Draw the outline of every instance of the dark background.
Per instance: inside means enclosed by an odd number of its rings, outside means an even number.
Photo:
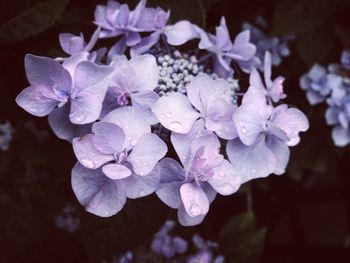
[[[302,138],[302,143],[293,149],[287,173],[282,176],[272,176],[245,184],[238,194],[228,197],[218,197],[212,205],[204,224],[191,228],[177,227],[174,232],[188,239],[196,232],[207,238],[218,241],[220,245],[220,253],[224,254],[228,262],[242,263],[267,262],[350,262],[350,176],[349,172],[350,160],[349,148],[336,148],[330,138],[331,127],[326,126],[324,119],[325,105],[310,107],[298,85],[299,77],[316,62],[326,64],[339,61],[341,51],[349,47],[350,39],[350,1],[302,0],[258,0],[254,1],[196,0],[158,1],[149,1],[148,6],[160,5],[171,9],[173,22],[184,17],[212,31],[223,14],[226,18],[232,37],[240,31],[242,23],[246,21],[253,22],[257,15],[264,15],[270,26],[265,32],[272,35],[295,34],[297,38],[291,46],[291,56],[283,60],[282,65],[273,71],[274,76],[283,75],[287,79],[284,86],[288,96],[287,103],[297,106],[306,113],[310,120],[311,128]],[[70,186],[70,171],[76,161],[70,144],[55,137],[50,130],[46,118],[36,118],[26,113],[15,104],[15,97],[27,84],[24,69],[24,57],[26,53],[55,57],[64,55],[59,47],[58,36],[60,32],[83,33],[88,38],[94,30],[93,14],[96,4],[106,2],[91,0],[57,0],[43,1],[37,0],[7,1],[1,0],[0,7],[0,123],[9,120],[16,130],[9,151],[0,152],[0,262],[99,262],[110,259],[129,249],[148,245],[153,235],[167,218],[176,218],[175,212],[164,205],[154,195],[138,200],[129,200],[121,213],[105,220],[87,213],[77,202]],[[72,215],[80,220],[79,228],[74,234],[55,227],[55,219],[68,202],[78,209]],[[162,262],[150,257],[147,262]],[[127,1],[133,6],[135,1]]]

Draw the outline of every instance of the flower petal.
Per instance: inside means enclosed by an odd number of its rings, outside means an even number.
[[[276,159],[276,165],[274,170],[273,173],[277,175],[285,174],[285,170],[288,164],[289,159],[290,155],[290,151],[285,141],[282,141],[278,139],[268,137],[266,142],[267,146],[272,152],[274,155]]]
[[[71,181],[73,190],[78,200],[85,208],[89,212],[101,217],[109,217],[118,213],[123,207],[126,201],[126,198],[123,187],[118,181],[114,181],[109,179],[103,174],[101,170],[91,170],[84,167],[77,162],[72,171],[72,177]]]
[[[156,116],[162,125],[166,128],[177,133],[185,134],[190,131],[195,120],[199,118],[200,114],[193,109],[187,97],[183,94],[174,92],[169,94],[165,96],[160,97],[154,105],[151,108],[153,112]]]
[[[97,65],[91,62],[85,61],[78,64],[75,71],[75,83],[71,103],[71,109],[70,118],[73,123],[80,124],[84,124],[92,122],[96,120],[100,115],[102,108],[102,103],[104,99],[106,93],[112,76],[113,68],[108,66],[103,66]]]
[[[187,183],[183,184],[180,188],[181,199],[187,213],[190,217],[196,217],[198,216],[207,214],[209,210],[209,201],[205,193],[201,187],[195,182],[191,183]]]
[[[172,208],[176,209],[182,204],[180,193],[180,187],[184,181],[185,177],[184,170],[178,162],[170,158],[165,158],[158,163],[160,175],[160,183],[159,187],[156,191],[157,196],[167,205]]]
[[[113,154],[117,152],[121,152],[123,150],[123,146],[125,141],[125,134],[123,130],[118,126],[112,123],[106,122],[97,122],[92,125],[92,132],[96,135],[92,137],[92,141],[96,149],[102,153],[107,154]]]
[[[160,180],[158,167],[155,167],[152,171],[152,172],[147,175],[143,176],[137,176],[136,174],[132,174],[132,175],[120,181],[123,183],[125,189],[127,189],[127,190],[126,194],[128,198],[134,199],[144,197],[153,193],[158,189]]]
[[[51,128],[55,134],[58,138],[72,142],[73,138],[78,137],[82,137],[90,133],[91,133],[92,124],[87,124],[81,125],[73,124],[70,120],[69,116],[70,110],[70,104],[68,103],[62,107],[56,109],[51,112],[48,117],[49,124]]]
[[[190,40],[198,37],[198,34],[193,25],[193,24],[186,20],[182,20],[173,25],[170,25],[165,28],[164,33],[165,34],[167,38],[167,42],[171,45],[177,46],[185,43]]]
[[[114,163],[111,163],[104,165],[102,168],[103,173],[108,177],[113,180],[122,179],[129,177],[132,173],[125,165]]]
[[[178,210],[177,216],[178,216],[179,223],[184,226],[192,226],[200,224],[204,219],[206,215],[207,214],[197,216],[195,217],[191,217],[187,212],[183,205],[181,205]]]
[[[308,130],[309,126],[309,122],[304,113],[299,110],[295,108],[289,108],[284,104],[275,108],[271,117],[272,124],[281,129],[286,133],[290,140],[287,143],[288,146],[294,146],[298,144],[300,140],[299,132],[304,132]]]
[[[96,135],[90,134],[87,135],[83,137],[75,138],[74,138],[72,143],[74,152],[78,160],[81,164],[87,168],[92,169],[96,169],[108,162],[113,160],[113,156],[111,155],[107,155],[100,152],[96,149],[93,143],[93,139],[92,138]]]
[[[124,106],[112,111],[104,117],[102,121],[109,122],[113,123],[121,127],[125,133],[126,137],[124,148],[131,149],[136,145],[138,141],[143,135],[151,132],[151,127],[139,112],[136,108],[129,106]]]
[[[333,141],[336,146],[341,147],[346,146],[350,141],[350,133],[348,129],[345,129],[341,126],[337,126],[333,128],[332,133],[332,137]]]
[[[168,150],[166,145],[156,134],[149,133],[142,136],[132,150],[130,154],[126,160],[132,165],[133,169],[136,174],[141,176],[149,174],[153,169],[159,160],[164,157]]]
[[[236,192],[239,188],[241,184],[241,181],[239,175],[232,165],[226,160],[224,160],[222,164],[214,168],[214,175],[210,180],[209,178],[208,182],[216,191],[222,195],[230,195]]]
[[[270,174],[274,172],[277,162],[276,158],[270,149],[266,145],[262,135],[255,143],[249,146],[244,145],[238,138],[228,142],[226,147],[227,155],[230,161],[234,168],[240,175],[242,184],[253,179],[257,178],[266,177]]]

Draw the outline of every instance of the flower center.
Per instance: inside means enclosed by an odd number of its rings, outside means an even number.
[[[125,148],[122,152],[117,153],[116,152],[113,156],[116,162],[119,164],[123,163],[127,158],[128,154]]]

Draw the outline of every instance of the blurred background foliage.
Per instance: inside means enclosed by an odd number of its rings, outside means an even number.
[[[310,119],[311,128],[302,138],[302,143],[293,149],[287,173],[282,176],[271,176],[267,179],[259,179],[247,184],[235,195],[215,200],[204,223],[194,228],[176,227],[177,234],[189,239],[196,232],[209,239],[219,241],[220,252],[226,256],[227,262],[242,263],[269,262],[350,262],[350,229],[350,148],[335,148],[330,137],[330,129],[324,122],[324,106],[310,107],[298,85],[299,76],[316,62],[326,64],[339,61],[340,51],[350,48],[350,0],[175,0],[149,0],[148,5],[171,9],[173,21],[186,19],[213,31],[221,16],[225,16],[232,36],[240,31],[243,22],[252,22],[259,14],[266,18],[270,27],[266,33],[272,35],[293,34],[297,37],[292,47],[292,53],[279,68],[274,68],[274,75],[286,76],[285,89],[288,95],[287,102],[302,109]],[[167,218],[176,218],[175,212],[164,205],[153,195],[140,200],[129,200],[121,213],[109,218],[99,218],[88,213],[77,203],[70,185],[70,171],[75,161],[70,145],[56,138],[50,130],[46,119],[29,116],[13,102],[17,94],[27,85],[23,62],[26,53],[55,57],[64,56],[59,47],[58,36],[59,32],[81,33],[88,36],[94,31],[93,14],[96,5],[105,1],[89,0],[33,0],[7,1],[1,0],[0,5],[0,73],[1,79],[0,124],[9,119],[15,128],[15,134],[9,150],[0,153],[0,262],[102,262],[131,249],[148,245],[153,235]],[[74,212],[80,223],[76,232],[64,231],[56,227],[55,220],[68,203],[77,208]],[[141,262],[164,262],[151,256],[143,258]],[[126,2],[135,5],[135,0]]]

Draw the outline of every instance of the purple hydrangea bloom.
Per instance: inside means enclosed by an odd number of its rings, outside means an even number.
[[[154,30],[153,26],[147,21],[149,18],[146,11],[146,0],[141,0],[133,11],[130,11],[128,4],[121,4],[117,1],[109,0],[106,6],[98,5],[95,11],[95,24],[101,27],[100,38],[107,38],[121,36],[121,37],[115,45],[110,48],[109,57],[110,57],[116,54],[123,54],[127,46],[131,47],[139,43],[141,40],[140,32],[148,32]]]
[[[26,75],[31,86],[22,91],[16,98],[16,102],[24,109],[33,115],[41,117],[49,114],[58,107],[62,107],[69,102],[71,103],[70,119],[73,123],[82,124],[93,122],[98,118],[102,107],[102,101],[106,93],[113,68],[106,66],[100,66],[88,61],[81,61],[81,59],[76,63],[76,58],[72,57],[61,64],[53,59],[31,55],[26,55],[25,61]]]
[[[96,169],[102,167],[103,174],[112,179],[122,179],[130,176],[134,173],[140,176],[144,176],[151,172],[157,163],[167,153],[167,145],[156,135],[151,133],[150,125],[146,122],[136,109],[129,107],[123,107],[109,113],[101,122],[94,123],[92,127],[93,134],[89,134],[83,137],[73,139],[73,148],[79,162],[88,169]]]
[[[58,136],[68,140],[71,140],[67,136],[75,132],[65,130],[68,128],[75,128],[74,124],[87,124],[96,120],[100,115],[102,108],[102,103],[106,93],[110,81],[113,68],[108,66],[101,66],[86,60],[89,53],[85,53],[78,53],[69,58],[62,64],[50,58],[31,55],[26,55],[25,61],[26,75],[31,86],[25,89],[17,96],[16,100],[17,104],[30,113],[40,117],[48,115],[51,120],[49,124],[54,123],[53,129]],[[60,120],[66,120],[62,124]]]
[[[229,33],[226,24],[225,18],[221,17],[220,25],[216,28],[216,35],[212,35],[207,33],[203,30],[198,28],[200,36],[199,48],[207,50],[215,55],[214,64],[214,71],[222,77],[232,77],[233,71],[230,65],[233,59],[240,67],[243,71],[248,73],[253,66],[257,66],[259,63],[258,59],[255,57],[256,49],[255,45],[250,42],[250,34],[249,30],[244,31],[237,35],[233,44],[231,41]]]
[[[117,107],[128,105],[130,101],[133,106],[141,112],[151,125],[159,122],[151,111],[150,107],[156,102],[159,97],[158,94],[153,91],[157,85],[159,76],[159,72],[155,58],[151,55],[147,54],[146,55],[136,56],[132,58],[128,61],[125,56],[116,57],[112,65],[115,69],[113,77],[111,81],[103,104],[103,108],[101,118],[114,109],[119,108]]]
[[[156,193],[161,200],[170,207],[178,210],[178,218],[180,223],[186,226],[199,224],[203,220],[209,209],[209,205],[214,199],[217,192],[223,195],[229,195],[237,191],[240,185],[240,179],[233,167],[219,152],[220,146],[220,142],[216,136],[211,132],[204,129],[204,122],[201,120],[195,123],[191,131],[187,135],[172,133],[171,140],[175,150],[180,159],[182,166],[175,160],[168,158],[163,159],[159,162],[160,178],[160,185]]]
[[[340,78],[333,74],[328,74],[325,68],[318,64],[315,64],[309,71],[306,75],[301,76],[300,81],[300,85],[302,89],[306,91],[306,96],[310,104],[313,105],[323,102],[330,93],[333,85],[337,85],[341,82],[341,78]]]
[[[85,42],[83,34],[81,32],[80,36],[77,36],[70,33],[61,33],[59,36],[60,45],[64,51],[65,52],[70,55],[74,55],[81,52],[90,52],[94,47],[99,37],[100,32],[100,28],[97,28],[93,35],[88,43]],[[89,60],[94,62],[95,61],[100,61],[101,59],[104,55],[106,51],[105,47],[100,49],[89,54]]]
[[[232,91],[228,82],[222,79],[218,79],[214,80],[205,74],[199,74],[187,85],[187,96],[180,93],[171,93],[166,96],[162,96],[151,108],[161,124],[168,129],[174,132],[184,134],[188,133],[191,129],[194,123],[200,118],[205,119],[205,127],[209,130],[214,131],[220,137],[226,139],[233,139],[236,135],[235,127],[232,121],[232,115],[236,108],[232,101]]]
[[[343,82],[339,85],[332,86],[332,96],[326,101],[329,106],[325,114],[327,125],[335,125],[332,131],[332,138],[336,146],[340,146],[341,147],[349,144],[350,140],[350,129],[349,125],[350,121],[350,96],[349,91],[350,89],[349,84]]]
[[[284,173],[289,159],[290,152],[288,146],[295,146],[300,142],[299,132],[308,130],[309,124],[307,118],[300,110],[293,108],[289,108],[284,104],[274,108],[266,103],[266,98],[257,93],[249,92],[254,86],[250,86],[246,94],[243,98],[242,104],[236,111],[233,116],[233,120],[237,129],[238,138],[228,142],[226,150],[228,157],[235,169],[242,176],[242,183],[246,182],[255,178],[265,177],[272,173],[279,175]]]
[[[243,99],[246,101],[248,100],[252,102],[258,97],[259,97],[258,101],[265,103],[265,97],[269,102],[271,101],[276,103],[280,100],[286,98],[286,94],[284,94],[283,90],[283,86],[284,78],[280,76],[275,79],[276,80],[271,81],[271,57],[269,52],[266,52],[264,62],[264,81],[265,85],[264,85],[258,72],[255,68],[252,69],[249,80],[250,86]]]
[[[188,248],[188,245],[186,241],[180,237],[175,236],[175,237],[169,235],[168,233],[173,229],[175,225],[175,221],[166,221],[164,225],[162,227],[155,235],[153,240],[152,241],[151,246],[151,250],[156,253],[162,255],[167,258],[171,258],[178,254],[182,254],[186,252]]]
[[[168,20],[170,15],[170,11],[166,12],[159,7],[157,8],[147,8],[144,13],[144,17],[148,17],[145,21],[151,25],[152,25],[154,32],[150,35],[144,38],[136,45],[132,47],[130,52],[132,56],[145,53],[147,51],[152,47],[157,44],[162,36],[164,36],[167,43],[174,46],[178,46],[183,44],[190,40],[199,37],[195,26],[188,21],[184,20],[179,21],[173,25],[167,25]]]
[[[131,107],[123,107],[111,112],[100,122],[95,123],[92,128],[93,134],[89,134],[82,138],[74,138],[73,143],[74,151],[79,161],[72,170],[72,187],[80,203],[85,207],[88,212],[104,217],[112,216],[120,211],[126,202],[126,198],[138,198],[146,196],[152,193],[158,188],[159,180],[159,170],[156,164],[167,152],[167,146],[156,135],[152,134],[149,125],[136,110]]]

